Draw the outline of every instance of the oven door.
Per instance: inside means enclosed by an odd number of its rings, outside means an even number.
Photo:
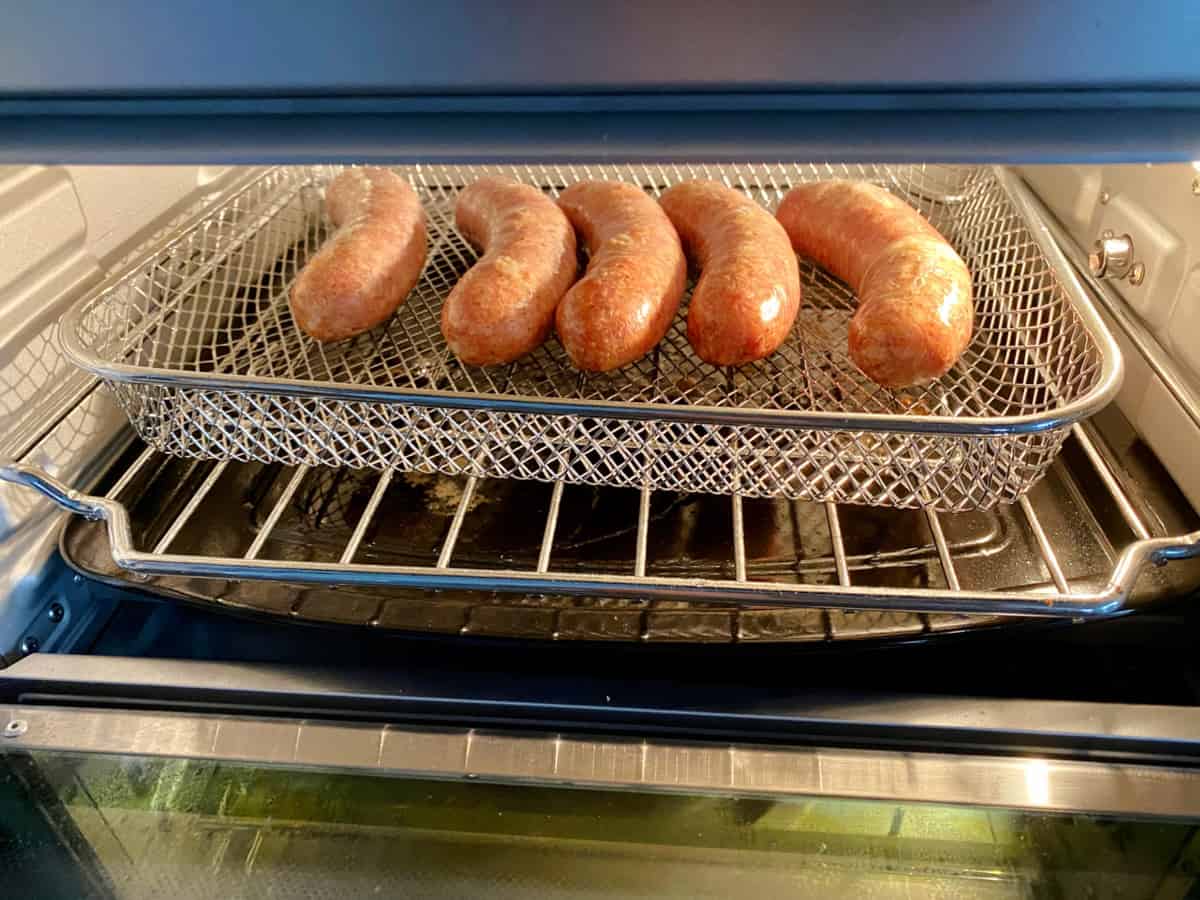
[[[77,898],[315,896],[665,897],[792,896],[1113,896],[1159,898],[1192,896],[1200,863],[1200,784],[1188,769],[1034,756],[1004,757],[854,748],[834,749],[473,727],[363,724],[177,712],[39,707],[6,710],[0,786],[6,890],[17,896]]]

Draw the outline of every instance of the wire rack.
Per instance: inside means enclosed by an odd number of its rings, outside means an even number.
[[[333,346],[311,341],[293,325],[286,300],[292,280],[327,235],[320,193],[336,168],[273,168],[74,308],[61,325],[64,349],[77,363],[107,379],[140,436],[158,450],[181,456],[450,474],[951,510],[982,508],[1019,498],[1052,463],[1070,424],[1105,404],[1119,384],[1120,366],[1115,347],[1053,246],[1031,230],[1016,180],[1002,170],[929,166],[678,166],[415,167],[399,169],[422,194],[431,248],[422,278],[400,311],[385,326]],[[925,387],[891,392],[865,379],[848,358],[845,335],[856,302],[850,290],[810,263],[802,264],[804,305],[789,341],[769,358],[741,368],[715,368],[700,361],[688,346],[683,313],[655,352],[614,373],[585,376],[571,367],[556,339],[509,367],[464,367],[448,350],[439,329],[441,303],[476,255],[452,227],[456,192],[485,172],[505,174],[555,193],[567,184],[592,177],[633,181],[654,194],[689,177],[719,178],[772,209],[791,185],[828,177],[861,178],[884,185],[920,210],[955,246],[973,272],[977,331],[969,349],[947,376]]]
[[[385,469],[353,501],[338,489],[337,471],[299,466],[277,481],[252,534],[229,541],[204,523],[206,505],[234,503],[229,481],[239,464],[227,461],[207,463],[200,479],[167,480],[165,495],[151,499],[167,513],[147,531],[131,513],[162,455],[147,447],[101,497],[83,495],[29,464],[0,465],[0,479],[34,487],[70,511],[105,523],[112,565],[138,578],[168,575],[232,585],[213,602],[305,619],[399,628],[414,627],[403,604],[385,604],[372,590],[394,588],[440,591],[423,610],[444,623],[455,614],[453,598],[463,592],[527,595],[542,617],[561,625],[559,610],[572,605],[538,598],[591,598],[604,613],[624,611],[612,601],[652,604],[655,612],[689,609],[699,620],[647,623],[695,628],[730,622],[729,609],[704,610],[713,604],[786,613],[782,628],[797,640],[796,629],[825,627],[822,616],[800,623],[794,615],[806,608],[827,609],[831,629],[863,628],[850,611],[875,610],[892,619],[885,630],[966,627],[964,622],[908,617],[903,613],[1091,617],[1120,613],[1148,565],[1195,557],[1200,549],[1200,530],[1173,536],[1147,521],[1121,486],[1121,475],[1082,424],[1070,427],[1088,468],[1078,474],[1104,497],[1103,506],[1123,519],[1127,543],[1118,551],[1101,543],[1102,556],[1080,569],[1077,553],[1080,535],[1044,521],[1053,508],[1024,499],[1004,512],[1028,536],[1029,568],[1011,584],[999,576],[1000,560],[993,554],[968,575],[963,543],[954,537],[951,516],[928,509],[911,512],[910,531],[926,530],[942,576],[926,585],[880,583],[869,576],[880,562],[878,546],[864,557],[846,544],[846,509],[828,501],[813,511],[826,519],[833,572],[815,573],[795,569],[796,579],[774,567],[760,567],[748,551],[747,535],[758,524],[740,494],[716,501],[730,504],[725,536],[709,532],[706,539],[728,545],[730,565],[715,569],[690,561],[664,568],[654,561],[663,530],[653,515],[655,492],[645,487],[637,495],[632,559],[572,561],[557,538],[563,515],[565,482],[554,483],[543,512],[530,505],[519,515],[536,516],[537,552],[524,558],[474,545],[483,479],[464,478],[436,529],[415,522],[399,555],[375,543],[380,523],[398,512],[387,500],[398,473]],[[312,552],[317,541],[278,542],[297,516],[321,527],[329,515],[341,515],[350,529],[331,555]],[[243,591],[232,586],[249,580],[263,584],[260,591]],[[819,528],[808,516],[800,533],[810,535]],[[606,624],[628,626],[633,616],[617,616]],[[691,629],[674,637],[696,639]],[[592,616],[592,627],[607,627]]]
[[[174,458],[148,450],[111,474],[122,490],[108,495],[126,506],[136,547],[155,548],[172,533],[164,550],[174,555],[300,562],[340,561],[356,534],[362,534],[350,562],[431,567],[441,558],[453,522],[460,520],[444,573],[448,580],[469,569],[582,573],[594,580],[595,593],[574,596],[357,586],[350,571],[341,587],[271,581],[128,573],[115,565],[105,523],[74,519],[62,533],[62,557],[85,575],[195,603],[301,621],[372,628],[524,638],[637,642],[743,643],[901,640],[1010,622],[998,616],[908,612],[898,608],[866,610],[778,607],[603,596],[606,577],[639,572],[652,579],[702,578],[744,588],[772,583],[797,586],[815,596],[868,586],[992,592],[998,602],[1102,589],[1121,547],[1135,539],[1172,533],[1160,512],[1122,484],[1131,474],[1087,423],[1076,427],[1051,471],[1020,503],[989,510],[940,515],[920,510],[723,497],[486,479],[469,486],[463,477],[410,473],[383,477],[371,470],[285,467]],[[1139,608],[1195,586],[1196,568],[1176,564],[1142,575],[1128,605]]]

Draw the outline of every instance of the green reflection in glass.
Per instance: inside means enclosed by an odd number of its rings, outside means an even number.
[[[40,754],[11,760],[21,785],[5,802],[38,805],[63,842],[87,847],[106,895],[119,897],[296,896],[679,897],[786,896],[1185,897],[1200,866],[1200,846],[1193,825],[955,807],[806,798],[762,799],[424,780],[175,760]]]

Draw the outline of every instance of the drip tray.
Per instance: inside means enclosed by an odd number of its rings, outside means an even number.
[[[83,574],[161,595],[245,613],[319,624],[527,639],[691,643],[859,641],[873,639],[905,639],[1016,622],[1003,617],[695,604],[664,600],[537,596],[392,588],[320,587],[273,582],[132,575],[113,564],[104,524],[74,518],[63,531],[62,552],[69,563]],[[214,474],[213,463],[157,455],[124,490],[136,539],[143,547],[168,541],[172,552],[240,556],[257,543],[261,556],[298,561],[337,562],[378,485],[378,473],[343,469],[313,469],[283,505],[295,470],[277,465],[234,463]],[[945,587],[944,569],[926,516],[921,511],[838,506],[843,558],[855,584],[912,588]],[[743,505],[746,570],[756,579],[784,583],[837,584],[839,563],[825,505],[800,501],[745,499]],[[357,562],[433,565],[463,498],[466,479],[426,473],[396,473],[358,545]],[[459,523],[455,565],[500,570],[536,567],[554,487],[533,481],[479,480],[469,500],[470,514]],[[555,570],[626,574],[636,565],[640,491],[568,485],[562,489],[552,550]],[[728,498],[655,491],[650,497],[646,572],[686,577],[721,577],[734,571]],[[959,582],[1028,590],[1049,582],[1033,535],[1013,507],[940,516]],[[1071,532],[1071,557],[1059,560],[1075,584],[1109,569],[1111,553],[1066,470],[1058,466],[1033,494],[1043,519]],[[180,529],[173,524],[199,493],[204,496]],[[205,493],[197,489],[215,474],[216,480]]]

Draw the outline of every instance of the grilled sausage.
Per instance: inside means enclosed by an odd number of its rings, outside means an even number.
[[[351,168],[337,175],[326,188],[325,204],[328,217],[337,230],[304,267],[296,279],[288,297],[293,319],[302,330],[320,342],[334,341],[360,334],[387,320],[404,301],[418,279],[426,257],[426,232],[423,210],[415,192],[406,180],[384,168]]]
[[[767,211],[742,193],[715,182],[695,181],[680,184],[666,191],[659,202],[678,231],[687,255],[700,273],[690,304],[687,330],[689,341],[700,358],[714,365],[740,365],[766,356],[775,351],[786,338],[798,313],[801,295],[797,260],[782,228]]]
[[[587,371],[608,371],[635,361],[657,345],[671,325],[686,287],[687,265],[676,231],[658,203],[635,185],[618,182],[582,182],[565,189],[558,201],[591,255],[586,274],[566,294],[556,312],[557,333],[574,366]]]
[[[473,183],[460,192],[456,205],[456,226],[464,238],[484,254],[459,280],[444,303],[440,325],[448,344],[461,361],[475,366],[512,362],[539,346],[550,333],[557,305],[574,280],[578,265],[574,232],[565,215],[552,200],[533,187],[500,178],[486,177]]]
[[[807,256],[845,282],[859,295],[859,306],[849,326],[849,349],[852,359],[869,378],[888,388],[900,388],[936,379],[947,372],[966,349],[971,339],[974,314],[970,272],[955,251],[916,210],[884,189],[865,182],[831,181],[797,186],[786,195],[776,212],[797,253]]]

